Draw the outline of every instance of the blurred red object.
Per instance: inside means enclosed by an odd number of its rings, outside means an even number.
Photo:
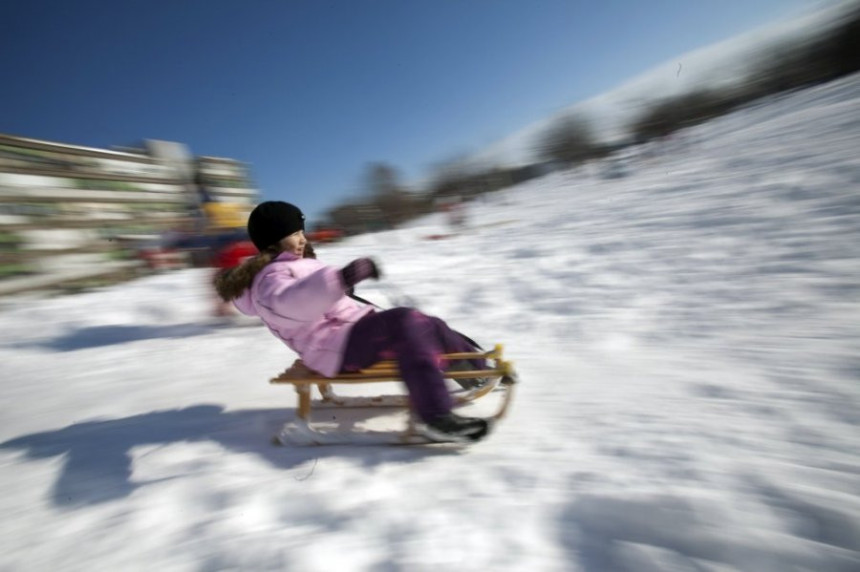
[[[309,241],[316,243],[322,243],[333,242],[342,238],[343,238],[343,231],[336,229],[332,229],[322,228],[324,229],[319,229],[306,233],[306,236]]]
[[[215,259],[215,265],[217,269],[224,270],[229,269],[239,265],[245,260],[257,254],[258,251],[252,242],[247,240],[230,243],[217,253]]]
[[[184,268],[188,266],[188,259],[187,254],[177,249],[165,248],[148,248],[140,251],[139,255],[148,268],[155,270],[167,270]]]

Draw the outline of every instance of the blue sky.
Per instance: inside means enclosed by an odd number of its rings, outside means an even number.
[[[0,132],[99,147],[133,144],[147,138],[185,142],[195,154],[233,157],[248,163],[264,198],[294,201],[314,219],[338,200],[360,192],[366,166],[373,161],[394,165],[407,181],[425,176],[434,164],[483,147],[565,107],[608,90],[658,64],[692,50],[818,6],[815,0],[305,0],[102,0],[5,0],[0,5]]]

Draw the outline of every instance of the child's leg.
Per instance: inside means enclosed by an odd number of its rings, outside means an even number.
[[[443,352],[447,353],[480,351],[468,341],[460,334],[449,327],[441,318],[431,317],[430,318],[434,325],[437,338],[442,348]],[[482,369],[486,368],[486,361],[482,359],[468,360],[469,366],[474,369]]]
[[[428,422],[450,412],[453,402],[439,368],[438,360],[441,349],[436,332],[436,326],[431,319],[417,311],[407,308],[396,308],[364,316],[352,329],[344,356],[342,371],[353,371],[366,367],[386,357],[392,357],[397,361],[403,380],[407,386],[414,409],[421,419]],[[395,356],[387,356],[390,351]]]

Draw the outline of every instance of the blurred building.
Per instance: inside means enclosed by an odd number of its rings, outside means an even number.
[[[147,140],[139,148],[101,149],[0,134],[0,295],[31,291],[106,283],[145,272],[146,267],[138,253],[143,245],[155,243],[167,235],[207,232],[203,204],[229,204],[233,226],[258,200],[258,193],[253,187],[245,165],[233,159],[195,156],[181,143]]]

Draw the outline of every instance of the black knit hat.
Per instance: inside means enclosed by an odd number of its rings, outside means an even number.
[[[304,230],[304,216],[300,209],[293,205],[282,201],[267,201],[256,206],[249,216],[247,227],[248,234],[255,246],[261,251],[270,246],[274,245],[282,239],[300,230]]]

